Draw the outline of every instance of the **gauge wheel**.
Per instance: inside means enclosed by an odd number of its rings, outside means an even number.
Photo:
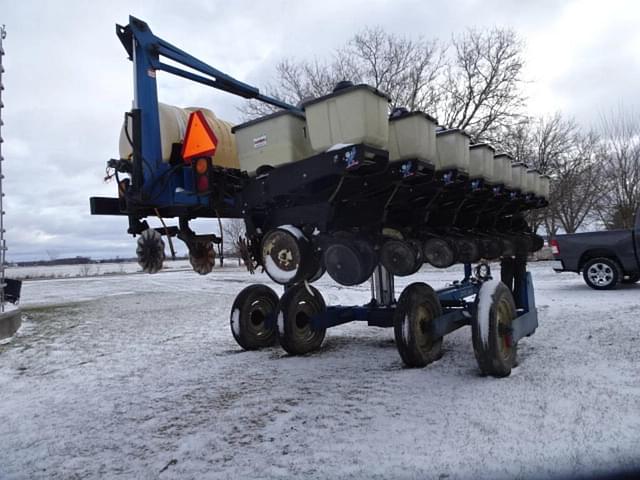
[[[278,296],[271,288],[260,284],[255,284],[247,287],[240,292],[235,299],[231,310],[230,323],[232,334],[237,343],[245,350],[255,350],[274,345],[276,340],[275,313],[278,303]]]
[[[312,318],[325,312],[326,305],[319,291],[305,282],[289,287],[281,298],[278,304],[276,316],[277,320],[277,333],[280,344],[285,351],[292,355],[303,355],[319,349],[325,337],[326,328],[315,328],[312,324]]]
[[[404,289],[398,301],[394,316],[394,333],[397,348],[404,364],[408,367],[423,367],[441,358],[442,354],[442,337],[435,337],[432,332],[433,323],[442,313],[440,302],[434,290],[428,284],[418,282],[411,284]]]
[[[505,284],[497,280],[491,280],[483,283],[476,297],[474,304],[474,315],[472,321],[472,340],[474,352],[479,368],[484,375],[490,375],[496,377],[505,377],[510,375],[512,368],[516,366],[517,352],[517,343],[513,341],[513,322],[516,317],[516,308],[512,293]]]
[[[609,258],[603,257],[589,260],[583,267],[583,277],[586,284],[590,287],[596,290],[604,290],[613,289],[622,277],[621,269],[617,262]]]

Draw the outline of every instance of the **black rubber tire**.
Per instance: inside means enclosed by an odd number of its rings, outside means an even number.
[[[505,377],[510,375],[512,368],[516,366],[517,358],[517,343],[511,342],[511,325],[517,314],[514,298],[508,287],[500,281],[489,281],[482,284],[474,303],[474,315],[472,321],[472,340],[474,352],[479,368],[484,375],[490,375],[496,377]]]
[[[465,237],[456,239],[457,255],[457,261],[461,263],[474,263],[478,262],[481,258],[482,254],[480,247],[476,239],[469,237]]]
[[[323,276],[326,271],[326,270],[323,263],[321,258],[314,258],[314,268],[310,269],[310,271],[315,271],[315,273],[310,276],[308,280],[309,283],[312,283],[318,280]]]
[[[412,239],[406,241],[411,244],[416,253],[416,261],[413,269],[412,270],[411,274],[415,274],[421,269],[425,262],[422,246],[422,242],[418,240]]]
[[[366,281],[375,267],[375,260],[367,257],[363,249],[363,245],[359,245],[355,240],[347,238],[334,238],[329,246],[325,248],[322,261],[330,277],[339,284],[345,286],[351,286],[360,284]]]
[[[434,237],[426,240],[423,246],[423,255],[426,262],[437,268],[447,268],[455,264],[458,253],[456,248],[450,240],[443,238]]]
[[[277,335],[275,323],[275,318],[278,301],[278,296],[271,288],[260,284],[255,284],[247,287],[239,293],[234,301],[231,311],[230,320],[231,331],[236,342],[245,350],[255,350],[275,345]]]
[[[632,284],[637,283],[640,279],[640,274],[630,274],[627,279],[622,278],[620,281],[623,284]]]
[[[357,248],[358,248],[363,259],[363,269],[365,273],[365,281],[369,279],[373,273],[379,262],[378,254],[371,243],[366,240],[359,238],[355,238],[354,242]]]
[[[325,337],[326,328],[318,329],[313,329],[310,324],[310,318],[325,311],[326,305],[319,291],[313,287],[303,283],[289,287],[281,298],[277,308],[277,334],[280,344],[285,351],[292,355],[303,355],[319,349]]]
[[[423,367],[441,358],[442,354],[442,337],[434,338],[430,333],[431,323],[442,314],[441,306],[437,295],[431,287],[424,283],[417,282],[409,285],[404,289],[398,301],[394,315],[394,332],[397,349],[406,367]]]
[[[418,260],[417,256],[418,254],[413,244],[403,240],[389,239],[383,245],[380,252],[380,262],[392,275],[401,277],[408,276],[415,273],[415,267]]]
[[[622,278],[622,272],[618,263],[614,260],[604,257],[600,257],[589,260],[583,267],[583,278],[586,284],[591,288],[597,290],[609,290],[615,288],[617,284]]]
[[[500,257],[504,248],[503,243],[501,238],[497,237],[490,238],[488,237],[484,237],[478,240],[481,246],[482,257],[489,260],[494,260]]]

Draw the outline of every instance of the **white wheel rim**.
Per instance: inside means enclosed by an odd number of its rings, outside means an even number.
[[[608,265],[604,263],[598,263],[593,264],[589,267],[587,271],[587,275],[590,281],[594,284],[602,287],[610,285],[612,283],[614,276],[614,272],[612,268]]]

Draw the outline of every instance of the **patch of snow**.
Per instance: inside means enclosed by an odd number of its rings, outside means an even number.
[[[303,232],[298,228],[292,225],[282,225],[278,227],[278,228],[286,231],[290,233],[298,240],[306,240],[306,238]]]
[[[277,325],[278,331],[281,336],[284,336],[285,332],[284,325],[284,318],[283,313],[281,310],[278,314],[277,321]]]
[[[314,356],[284,357],[278,347],[243,353],[228,330],[234,297],[250,283],[273,284],[264,272],[251,275],[244,268],[225,266],[204,278],[187,268],[154,275],[137,274],[23,282],[22,295],[23,325],[11,342],[0,346],[0,479],[42,478],[360,478],[475,478],[586,477],[598,472],[639,467],[640,407],[638,329],[640,285],[625,285],[613,291],[593,292],[578,275],[555,274],[547,262],[531,263],[540,325],[534,335],[518,341],[520,365],[506,380],[479,377],[467,326],[446,336],[445,356],[424,369],[404,369],[394,343],[393,329],[371,328],[361,321],[329,328],[323,348]],[[315,284],[329,305],[362,305],[371,300],[369,284],[343,288],[325,276]],[[438,270],[426,265],[414,276],[396,278],[396,295],[409,284],[420,280],[437,289],[463,276],[462,266]]]
[[[409,316],[405,315],[402,326],[402,333],[405,345],[409,344],[410,333],[409,328],[410,330],[410,323]]]
[[[235,308],[232,312],[231,317],[231,325],[232,329],[236,336],[240,336],[240,309]]]
[[[501,281],[496,279],[492,279],[483,283],[478,294],[479,295],[477,316],[476,320],[481,340],[485,348],[488,348],[489,329],[490,317],[490,311],[493,301],[493,296]]]
[[[287,271],[280,269],[276,264],[270,255],[265,256],[265,269],[274,280],[282,284],[288,283],[294,278],[297,273],[298,269]]]
[[[344,144],[346,143],[338,143],[332,146],[327,150],[325,151],[329,152],[333,151],[338,150],[349,147],[353,145],[352,143]]]

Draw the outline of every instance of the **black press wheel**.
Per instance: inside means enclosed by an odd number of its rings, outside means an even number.
[[[583,267],[583,277],[587,285],[592,288],[598,290],[606,290],[614,288],[620,279],[622,279],[621,269],[617,262],[608,258],[603,257],[589,260]]]
[[[254,350],[274,345],[276,338],[275,313],[278,303],[278,296],[272,289],[264,285],[256,284],[247,287],[240,292],[233,303],[230,319],[230,323],[233,336],[237,343],[245,350]]]
[[[277,329],[279,342],[284,350],[291,355],[302,355],[319,349],[325,337],[326,328],[312,328],[311,319],[326,310],[326,305],[319,291],[310,285],[303,283],[289,287],[281,298],[277,308]]]
[[[510,375],[512,368],[516,365],[517,351],[517,343],[512,340],[512,324],[516,316],[516,308],[512,293],[505,284],[497,280],[491,280],[482,284],[479,292],[476,297],[474,308],[475,314],[472,323],[472,338],[474,353],[480,369],[483,374],[498,377],[504,377]]]
[[[630,274],[625,278],[621,279],[621,283],[626,284],[630,284],[637,283],[640,279],[640,274]]]
[[[423,367],[436,360],[442,356],[442,337],[435,338],[432,333],[432,325],[434,320],[441,315],[441,306],[436,293],[430,286],[424,283],[413,283],[405,288],[399,298],[394,315],[394,331],[397,348],[404,363],[407,367]]]

